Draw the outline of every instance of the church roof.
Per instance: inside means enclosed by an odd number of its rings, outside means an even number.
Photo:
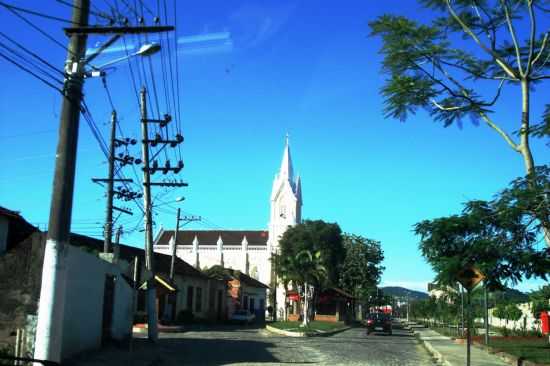
[[[181,230],[178,232],[177,245],[193,245],[194,238],[197,238],[199,245],[209,245],[216,246],[219,238],[221,237],[224,246],[241,246],[243,239],[245,236],[249,246],[266,246],[268,239],[268,231],[262,230]],[[170,240],[174,235],[175,230],[163,230],[155,244],[168,244]]]

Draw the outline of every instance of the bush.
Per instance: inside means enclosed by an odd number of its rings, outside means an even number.
[[[184,310],[182,310],[178,312],[176,319],[176,323],[179,324],[189,324],[193,323],[194,319],[194,316],[192,311],[188,309]]]

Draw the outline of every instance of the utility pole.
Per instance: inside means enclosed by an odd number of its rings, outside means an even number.
[[[464,290],[462,286],[460,286],[461,302],[461,323],[462,337],[464,334],[465,321],[464,312]]]
[[[63,91],[63,97],[55,165],[55,169],[47,237],[44,253],[44,257],[38,314],[34,355],[34,359],[61,362],[62,331],[64,323],[63,319],[65,298],[65,245],[69,242],[74,184],[78,133],[82,95],[84,66],[82,62],[85,54],[87,39],[87,34],[73,34],[70,38],[67,58],[65,66],[65,76]],[[72,23],[82,27],[88,26],[90,0],[74,0],[73,4]]]
[[[173,238],[174,240],[173,246],[171,248],[171,259],[170,276],[170,280],[173,280],[174,276],[175,266],[175,262],[177,246],[178,241],[177,241],[179,230],[179,222],[184,221],[183,226],[188,223],[196,221],[201,221],[202,218],[199,216],[185,216],[182,218],[180,218],[180,208],[177,209],[176,226],[175,233]]]
[[[60,362],[63,338],[66,272],[65,253],[65,245],[69,242],[73,199],[79,125],[86,60],[85,55],[88,34],[103,34],[148,33],[170,31],[175,28],[170,26],[128,27],[90,27],[88,23],[90,7],[90,0],[73,0],[72,24],[76,27],[64,29],[66,35],[70,37],[66,62],[64,69],[65,76],[63,88],[63,94],[53,185],[47,236],[45,245],[34,352],[34,360]]]
[[[176,187],[187,187],[187,183],[174,181],[170,182],[151,182],[150,176],[160,170],[165,174],[169,172],[178,173],[183,169],[183,162],[179,161],[176,166],[171,167],[170,162],[166,161],[163,167],[159,167],[158,163],[155,159],[150,167],[149,145],[155,146],[158,144],[167,144],[174,147],[183,142],[183,136],[177,134],[174,140],[163,139],[161,135],[157,134],[154,139],[149,139],[148,123],[158,123],[162,129],[171,121],[171,115],[165,115],[163,119],[149,119],[147,116],[146,93],[145,87],[142,87],[140,94],[141,118],[142,144],[142,160],[144,164],[143,170],[144,204],[145,217],[144,221],[145,229],[145,266],[147,274],[147,306],[148,328],[148,337],[150,341],[156,342],[158,338],[157,324],[158,318],[156,306],[156,291],[153,250],[151,186]]]
[[[149,161],[149,150],[148,127],[146,99],[146,90],[143,86],[140,92],[141,120],[142,142],[142,160],[144,164],[143,175],[144,195],[143,193],[145,215],[144,219],[145,233],[145,266],[147,273],[147,297],[148,339],[151,341],[156,342],[158,338],[158,331],[157,326],[158,316],[156,306],[156,286],[154,276],[153,244],[152,221],[151,198]]]
[[[107,189],[106,216],[104,228],[104,253],[110,253],[112,245],[113,227],[113,210],[132,215],[132,212],[126,209],[113,206],[113,202],[115,194],[120,198],[127,200],[141,197],[137,193],[121,188],[115,192],[114,187],[114,182],[129,183],[134,181],[131,179],[114,179],[115,161],[119,161],[122,167],[127,164],[140,164],[141,160],[132,157],[127,155],[121,158],[115,155],[116,147],[123,145],[135,144],[136,140],[131,139],[121,140],[116,138],[117,114],[113,109],[111,116],[111,123],[110,146],[108,161],[108,178],[104,179],[100,178],[92,178],[93,183],[107,183]]]
[[[113,223],[113,199],[114,191],[113,187],[114,169],[115,145],[116,131],[117,115],[115,110],[113,109],[111,117],[110,151],[109,155],[108,164],[107,198],[106,217],[105,227],[104,244],[104,253],[109,253],[111,247],[111,243]]]
[[[485,281],[484,286],[484,317],[485,337],[485,344],[489,346],[489,333],[488,312],[488,293],[487,284]]]
[[[174,241],[173,245],[171,249],[171,262],[169,278],[172,282],[174,278],[175,264],[176,251],[178,234],[179,229],[180,217],[180,208],[177,209],[176,221],[176,225],[174,237]]]
[[[471,330],[472,332],[471,326],[472,328],[471,319],[471,298],[470,294],[471,290],[467,288],[467,342],[467,351],[466,366],[470,366],[471,356]]]

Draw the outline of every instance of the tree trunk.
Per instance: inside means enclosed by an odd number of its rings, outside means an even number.
[[[520,135],[519,151],[523,158],[526,172],[529,175],[535,173],[535,165],[529,143],[530,115],[530,97],[529,82],[526,78],[521,81],[522,101],[522,111]],[[541,221],[543,234],[546,243],[550,248],[550,224],[546,218],[546,214],[543,214],[541,218],[537,218]],[[545,199],[545,197],[541,197],[541,201]]]
[[[307,326],[309,322],[308,313],[308,306],[309,308],[308,300],[308,284],[309,283],[305,282],[304,287],[304,294],[303,299],[304,297],[303,305],[304,303],[303,310],[303,317],[302,326],[306,327]]]

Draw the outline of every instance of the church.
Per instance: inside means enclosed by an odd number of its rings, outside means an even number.
[[[276,284],[276,278],[272,267],[271,256],[279,250],[279,240],[288,227],[301,222],[302,197],[300,177],[294,175],[289,143],[287,137],[285,143],[281,165],[279,170],[274,179],[270,201],[270,219],[266,230],[180,230],[177,235],[176,248],[176,255],[183,260],[198,269],[220,265],[227,268],[241,271],[269,286],[272,291]],[[154,251],[166,254],[171,254],[171,245],[174,241],[174,230],[161,229],[154,240]],[[273,292],[268,295],[269,303],[277,311],[277,315],[282,313],[285,301],[283,287],[278,286],[275,293],[275,304],[273,304]]]

